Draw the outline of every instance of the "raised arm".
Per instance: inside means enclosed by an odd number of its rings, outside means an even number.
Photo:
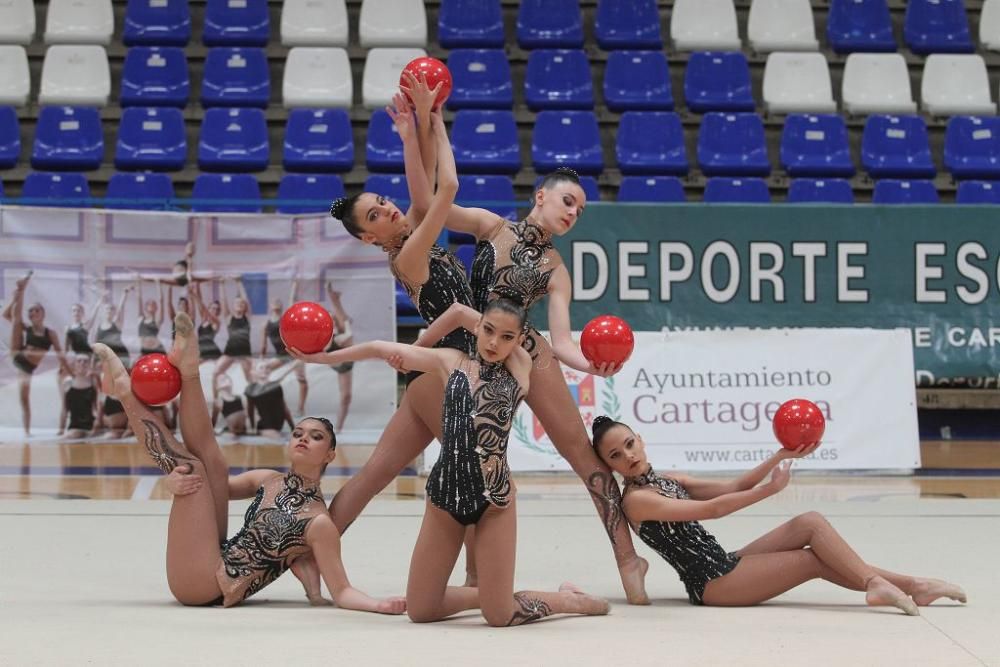
[[[135,285],[127,285],[123,290],[116,311],[116,316],[113,323],[120,329],[123,329],[124,325],[125,306],[129,292],[135,289]],[[140,310],[140,317],[141,315],[141,308]]]
[[[595,366],[585,358],[579,347],[572,339],[570,317],[571,283],[569,274],[564,265],[560,265],[552,272],[549,283],[548,302],[548,311],[550,334],[554,354],[560,362],[578,371],[605,377],[612,375],[621,369],[613,364],[605,364]]]
[[[290,290],[286,308],[287,307],[292,305],[297,302],[298,282],[298,278],[292,278],[290,285]]]
[[[248,307],[250,302],[246,291],[243,283],[242,276],[237,276],[233,278],[237,286],[238,296],[246,302]]]
[[[418,217],[422,218],[428,210],[434,189],[437,159],[437,144],[434,139],[431,115],[436,98],[442,85],[440,82],[434,89],[430,89],[423,74],[417,79],[409,71],[403,71],[405,84],[400,86],[401,90],[407,94],[412,102],[416,125],[416,142],[419,150],[420,166],[423,176],[421,188],[416,192],[411,189],[411,203]],[[409,171],[407,177],[409,182]]]
[[[334,290],[332,280],[327,280],[326,285],[327,295],[331,303],[333,310],[333,316],[338,330],[342,331],[348,328],[349,318],[342,304],[340,291]]]
[[[229,300],[226,287],[226,281],[231,278],[224,277],[220,280],[221,296],[221,308],[223,319],[228,323],[231,316],[229,305]]]
[[[154,280],[159,293],[159,307],[157,311],[156,324],[158,327],[162,325],[165,315],[164,293],[163,284],[159,277]]]
[[[144,296],[142,286],[143,279],[137,272],[136,277],[135,285],[137,297],[137,314],[140,321],[144,318]]]
[[[106,290],[102,290],[101,295],[95,301],[91,307],[89,315],[87,315],[84,323],[85,329],[89,332],[93,327],[101,307],[105,299],[109,297],[109,292]]]
[[[479,312],[472,308],[456,302],[449,307],[441,316],[427,327],[419,336],[414,345],[428,348],[432,347],[445,336],[452,331],[461,327],[472,332],[482,316]]]
[[[648,520],[677,522],[696,521],[719,518],[751,505],[779,492],[788,484],[790,463],[785,463],[774,468],[770,482],[751,489],[723,494],[708,500],[693,500],[667,498],[653,492],[634,491],[626,495],[623,501],[624,512],[632,522],[637,523]]]
[[[819,442],[812,445],[804,445],[795,450],[781,448],[756,467],[751,470],[745,472],[737,478],[728,480],[717,480],[701,479],[684,475],[673,475],[687,489],[692,498],[699,500],[710,499],[724,494],[751,489],[764,480],[769,473],[783,461],[807,456],[813,452],[819,447]]]
[[[172,284],[168,282],[166,291],[167,293],[167,298],[168,314],[170,321],[173,321],[176,316],[176,312],[172,292]]]
[[[401,359],[404,367],[410,370],[432,372],[442,368],[447,364],[453,351],[423,348],[405,344],[385,341],[369,341],[331,352],[324,352],[306,355],[293,348],[289,348],[290,355],[304,362],[328,365],[337,365],[347,362],[355,362],[370,359],[378,359],[387,360],[395,356]]]
[[[409,213],[415,220],[416,225],[420,224],[429,209],[432,198],[432,189],[429,179],[434,177],[426,173],[422,164],[417,134],[415,119],[404,96],[398,92],[393,98],[393,104],[385,108],[389,115],[403,144],[404,166],[411,206]]]
[[[192,297],[196,302],[202,321],[209,321],[216,327],[220,326],[220,319],[214,315],[204,302],[202,297],[200,285],[195,283],[189,291]]]
[[[10,300],[3,310],[2,317],[13,324],[16,328],[20,329],[23,324],[23,300],[29,274],[28,277],[18,280],[15,286],[15,289]]]

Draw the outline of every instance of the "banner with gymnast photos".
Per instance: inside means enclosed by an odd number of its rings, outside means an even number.
[[[634,354],[617,375],[604,379],[563,367],[563,372],[588,433],[594,417],[604,414],[629,425],[644,439],[651,464],[661,470],[741,470],[755,467],[780,447],[773,435],[771,420],[780,403],[797,397],[815,401],[828,421],[821,448],[795,464],[797,468],[824,470],[915,469],[920,463],[911,342],[906,330],[828,329],[799,329],[665,333],[637,332]],[[515,418],[509,442],[509,463],[513,471],[570,470],[527,405],[522,404]],[[425,453],[425,468],[433,465],[438,451],[435,447]]]
[[[330,292],[336,293],[354,340],[395,340],[394,289],[385,254],[350,237],[339,223],[326,216],[236,215],[194,215],[179,213],[0,207],[0,307],[10,305],[16,282],[31,271],[20,319],[27,323],[31,303],[44,306],[44,323],[65,349],[74,304],[82,304],[85,333],[80,335],[89,345],[98,340],[98,331],[119,332],[125,358],[134,363],[145,343],[169,348],[171,335],[170,310],[181,310],[186,299],[199,327],[207,324],[187,285],[180,285],[187,245],[193,244],[192,272],[205,307],[218,309],[243,295],[249,304],[249,352],[231,347],[224,311],[217,331],[207,333],[221,353],[232,352],[232,363],[219,378],[231,384],[231,394],[246,405],[248,384],[264,387],[277,382],[293,420],[299,412],[300,381],[288,357],[278,357],[264,331],[275,299],[285,308],[294,300],[319,302],[337,317]],[[303,414],[325,416],[335,423],[346,407],[341,441],[362,444],[374,443],[395,409],[396,373],[382,362],[366,362],[338,370],[316,365],[306,366],[307,398]],[[95,386],[83,371],[75,380],[61,371],[54,349],[46,353],[30,377],[12,364],[10,321],[0,320],[0,442],[24,440],[18,385],[28,380],[32,439],[57,437],[63,399],[69,386]],[[213,374],[219,359],[202,363],[203,388],[211,402]],[[144,331],[140,332],[138,285],[142,288],[143,312],[152,313]],[[67,356],[71,368],[76,354]]]

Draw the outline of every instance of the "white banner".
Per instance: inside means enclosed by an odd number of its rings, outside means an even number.
[[[620,373],[605,380],[564,368],[564,374],[588,429],[596,415],[606,414],[627,424],[644,438],[653,467],[666,470],[740,470],[754,467],[780,447],[773,435],[771,421],[780,404],[795,397],[815,401],[828,419],[822,447],[795,465],[804,469],[912,469],[920,466],[911,336],[904,330],[840,329],[796,329],[666,333],[637,332],[635,352]],[[512,470],[531,471],[570,470],[526,405],[522,405],[515,419],[507,452]],[[435,444],[425,454],[425,467],[433,465],[438,451]]]
[[[206,306],[223,299],[221,277],[235,277],[249,300],[250,347],[254,357],[273,355],[274,349],[263,339],[271,301],[278,299],[287,308],[293,280],[297,281],[296,301],[315,301],[332,310],[326,283],[338,292],[355,341],[395,339],[394,286],[383,251],[359,242],[328,216],[236,215],[195,215],[179,213],[0,207],[0,305],[10,303],[16,280],[33,271],[24,299],[22,321],[27,322],[31,303],[44,306],[44,324],[64,347],[73,304],[84,305],[86,336],[92,344],[111,304],[116,307],[113,317],[133,363],[140,353],[138,292],[133,289],[137,273],[147,278],[142,283],[144,305],[154,301],[157,319],[171,307],[160,299],[153,277],[173,283],[176,263],[184,258],[186,243],[194,243],[194,276],[205,279],[200,290]],[[363,444],[374,443],[395,409],[396,373],[382,362],[363,362],[346,373],[319,366],[307,367],[308,395],[304,412],[336,420],[344,391],[352,394],[340,440]],[[59,376],[56,354],[50,349],[30,376],[31,432],[35,438],[54,438],[67,378]],[[22,415],[19,403],[19,375],[11,361],[11,324],[0,319],[0,441],[23,439]],[[293,416],[297,413],[300,385],[294,373],[282,379],[283,394]],[[227,370],[235,395],[241,395],[248,380],[239,361]],[[191,296],[185,286],[173,285],[169,294],[176,310]],[[169,346],[172,326],[166,316],[156,336],[162,345]],[[214,361],[202,365],[203,384],[210,398]],[[228,334],[225,320],[214,338],[219,348],[225,351]],[[237,283],[227,281],[225,295],[230,303],[238,296]],[[289,366],[275,367],[268,379],[276,380]],[[196,324],[207,321],[195,312]]]

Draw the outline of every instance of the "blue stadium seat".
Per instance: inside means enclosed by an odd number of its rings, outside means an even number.
[[[56,172],[31,172],[25,178],[22,188],[22,198],[44,200],[22,204],[26,205],[62,207],[83,207],[89,204],[85,201],[91,197],[89,186],[86,178],[82,173]]]
[[[20,129],[16,112],[13,107],[3,106],[0,110],[0,169],[8,169],[16,166],[21,152]]]
[[[175,171],[184,168],[187,152],[185,125],[181,110],[175,108],[133,107],[124,109],[119,123],[115,157],[115,168],[126,170]]]
[[[267,59],[263,48],[221,47],[209,49],[204,65],[201,96],[201,102],[204,107],[223,106],[234,107],[239,106],[266,107],[270,99],[270,79]]]
[[[662,49],[663,43],[661,32],[659,11],[656,0],[599,0],[597,7],[594,25],[595,33],[600,48],[605,50],[624,49]]]
[[[789,187],[787,201],[791,203],[831,203],[850,204],[854,203],[854,197],[850,182],[845,179],[836,178],[826,179],[818,179],[798,178],[792,180]]]
[[[1000,204],[1000,182],[978,181],[964,181],[958,183],[956,198],[956,203],[961,204]]]
[[[616,138],[616,154],[619,167],[623,174],[686,174],[689,168],[684,139],[684,131],[679,116],[674,112],[636,111],[628,111],[621,115]]]
[[[231,0],[207,0],[204,12],[204,22],[203,43],[207,46],[266,46],[269,36],[269,17],[268,0],[243,0],[239,2],[231,2]]]
[[[367,177],[364,186],[364,191],[382,195],[390,199],[402,208],[409,200],[409,194],[405,177],[403,174],[372,174]]]
[[[156,173],[116,172],[109,179],[106,192],[106,198],[110,200],[159,200],[142,202],[128,201],[110,201],[105,204],[105,208],[114,209],[147,210],[163,210],[169,207],[167,200],[175,198],[175,191],[170,176],[166,174]]]
[[[124,44],[128,46],[137,45],[155,45],[186,46],[191,38],[191,18],[187,0],[128,0],[125,15],[123,37]]]
[[[245,108],[241,109],[212,108],[206,110],[201,126],[198,151],[198,164],[201,169],[212,171],[260,171],[267,168],[269,161],[269,147],[266,121],[262,110]]]
[[[872,115],[867,119],[862,136],[861,161],[863,168],[874,178],[910,178],[931,177],[935,175],[936,171],[931,155],[927,130],[924,120],[917,116],[902,116]]]
[[[593,112],[583,111],[554,111],[548,110],[537,114],[532,136],[532,160],[535,170],[541,173],[547,173],[561,166],[568,166],[581,173],[596,174],[603,170],[603,158],[597,121]]]
[[[583,50],[553,50],[545,49],[531,52],[528,58],[525,76],[524,91],[526,104],[531,110],[550,109],[592,109],[594,105],[594,94],[589,61]]]
[[[441,47],[446,49],[467,48],[503,48],[505,34],[502,10],[500,0],[441,0],[439,12],[438,39]]]
[[[510,66],[506,53],[501,49],[458,49],[450,52],[447,63],[453,77],[453,90],[447,102],[448,109],[479,108],[510,109],[513,105],[513,89]]]
[[[352,127],[347,111],[342,109],[294,109],[289,112],[283,144],[283,164],[286,170],[311,172],[348,171],[354,167],[354,144]]]
[[[920,54],[935,53],[969,53],[974,50],[963,0],[908,0],[904,21],[904,40],[913,52]]]
[[[455,115],[451,130],[451,136],[456,164],[460,172],[514,174],[521,168],[522,164],[515,120],[512,111],[496,111],[462,110]]]
[[[459,197],[456,202],[464,206],[474,206],[486,208],[500,216],[514,221],[517,216],[515,195],[513,183],[510,177],[499,175],[460,175],[459,180]],[[508,202],[505,204],[493,204],[485,206],[477,202]]]
[[[738,52],[697,52],[691,54],[685,73],[684,89],[686,104],[690,110],[699,113],[710,111],[751,111],[756,108],[752,93],[749,66],[745,56]]]
[[[618,193],[617,202],[636,202],[667,203],[682,202],[686,200],[682,183],[677,177],[667,176],[627,176],[622,178]]]
[[[518,45],[524,49],[547,48],[581,48],[584,42],[583,23],[582,16],[578,0],[522,0],[519,7],[516,26]]]
[[[887,0],[831,0],[827,23],[827,38],[834,51],[838,53],[865,52],[896,52],[897,46],[893,33],[892,23]]]
[[[780,151],[781,165],[793,176],[852,176],[855,172],[855,167],[851,159],[846,124],[842,116],[836,115],[790,114],[786,119],[783,127]]]
[[[231,212],[258,213],[262,211],[259,185],[256,178],[249,174],[214,174],[204,173],[198,175],[194,182],[192,193],[193,199],[209,200],[192,205],[192,212]],[[245,200],[243,201],[227,201],[213,202],[211,200]]]
[[[344,186],[340,176],[333,174],[285,174],[280,181],[277,195],[279,199],[296,200],[317,200],[317,203],[289,203],[279,204],[277,212],[283,214],[294,214],[325,213],[329,211],[330,205],[333,200],[345,194]]]
[[[935,204],[939,202],[939,197],[932,180],[907,180],[886,179],[875,182],[872,201],[877,204]]]
[[[395,294],[397,321],[399,323],[420,325],[423,321],[412,301],[402,286],[397,281],[395,284]]]
[[[715,177],[707,180],[703,195],[703,201],[709,203],[769,203],[771,199],[767,183],[763,178],[729,178]]]
[[[763,124],[759,116],[752,113],[726,113],[712,112],[704,115],[699,132],[698,141],[698,162],[705,175],[768,175],[771,169],[766,148]]]
[[[955,116],[948,121],[945,135],[944,166],[956,179],[1000,179],[1000,118],[992,117],[963,117]]]
[[[475,253],[475,246],[471,244],[465,244],[457,247],[454,253],[457,258],[463,265],[466,269],[467,276],[471,279],[472,265]]]
[[[120,101],[122,106],[170,106],[183,107],[187,105],[190,95],[190,78],[188,65],[183,48],[177,47],[132,47],[126,52],[121,78],[121,96]]]
[[[616,112],[628,110],[672,110],[674,105],[669,68],[665,54],[661,51],[612,51],[608,56],[603,83],[603,92],[605,101],[609,109]]]
[[[78,107],[43,107],[38,116],[30,165],[35,169],[52,170],[93,170],[100,166],[104,153],[103,130],[98,109]]]
[[[404,165],[402,141],[396,131],[392,120],[383,108],[372,112],[368,127],[366,142],[366,164],[368,169],[372,171],[403,171]]]

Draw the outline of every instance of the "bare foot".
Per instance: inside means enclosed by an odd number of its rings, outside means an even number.
[[[307,596],[307,599],[310,605],[315,607],[320,606],[333,606],[334,602],[331,600],[326,598],[321,595],[317,595],[315,596]]]
[[[967,603],[967,596],[962,588],[954,584],[942,580],[932,579],[916,578],[914,588],[911,596],[914,602],[919,606],[927,606],[939,598],[944,597],[963,603]]]
[[[194,325],[190,317],[186,313],[182,312],[176,315],[174,319],[175,335],[172,347],[168,354],[168,359],[181,373],[182,377],[190,378],[199,376],[200,357],[197,339],[194,332]]]
[[[103,392],[120,401],[122,397],[128,396],[131,392],[130,377],[121,360],[110,348],[101,343],[95,343],[92,349],[103,365],[103,371],[101,384]]]
[[[610,605],[607,600],[587,594],[574,584],[570,582],[565,582],[559,586],[559,592],[567,594],[571,594],[571,598],[574,604],[576,613],[588,615],[605,615],[609,613],[610,609]]]
[[[645,576],[649,566],[647,560],[636,555],[633,559],[619,566],[619,572],[628,603],[634,605],[649,605],[650,601],[645,589]]]
[[[894,606],[908,615],[919,616],[920,612],[915,602],[901,590],[882,577],[876,576],[869,580],[866,590],[866,603],[870,606]]]

